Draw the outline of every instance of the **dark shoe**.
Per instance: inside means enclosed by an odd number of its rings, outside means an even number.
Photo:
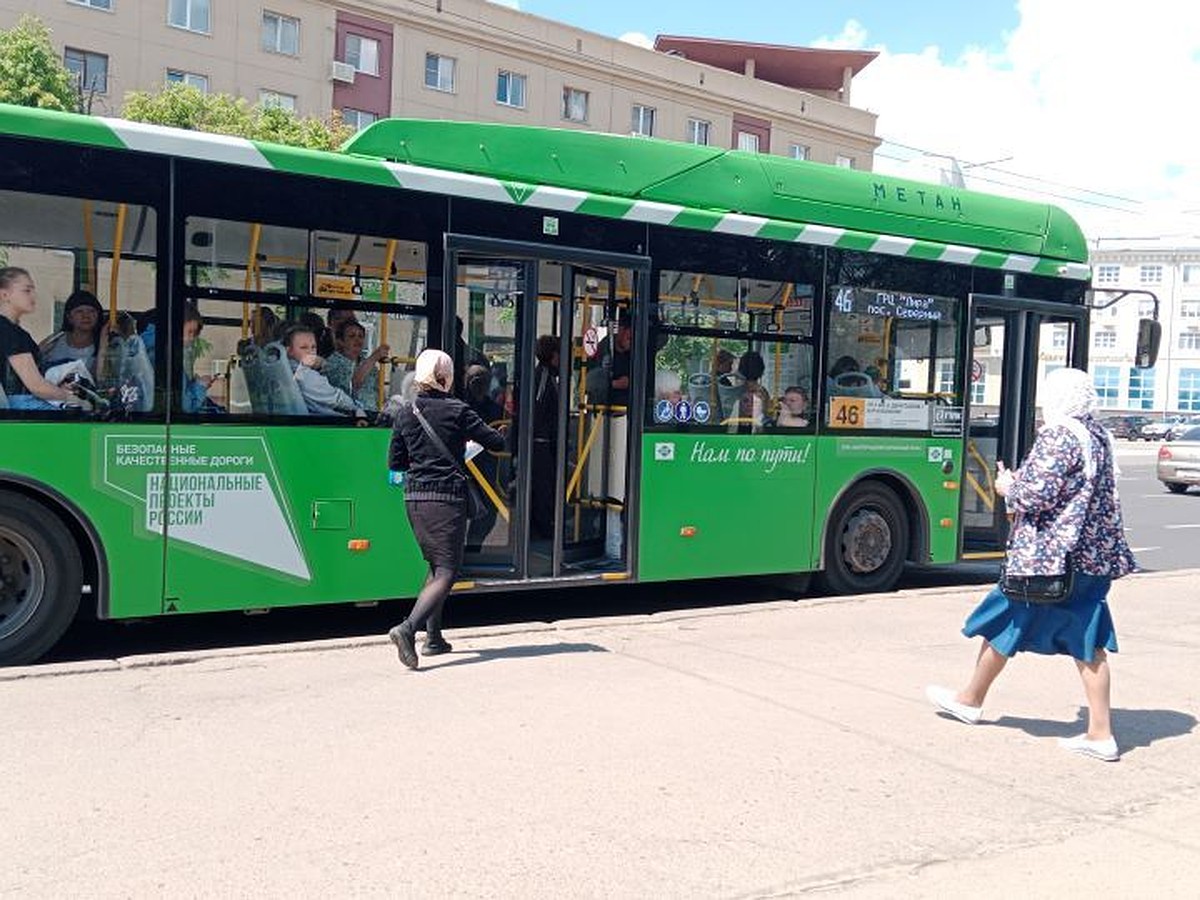
[[[388,633],[388,637],[396,646],[400,660],[408,669],[418,669],[419,661],[415,647],[414,633],[411,625],[406,621],[392,628]]]
[[[453,646],[441,637],[438,636],[434,638],[427,638],[423,644],[421,652],[423,656],[435,656],[451,652]]]

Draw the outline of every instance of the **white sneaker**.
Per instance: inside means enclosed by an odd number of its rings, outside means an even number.
[[[1058,739],[1059,748],[1103,761],[1117,761],[1119,757],[1119,751],[1115,738],[1111,737],[1103,740],[1089,740],[1086,733],[1074,737]]]
[[[953,690],[941,686],[931,685],[926,688],[926,696],[933,705],[941,711],[967,724],[973,725],[979,723],[981,716],[981,707],[972,707],[957,701]]]

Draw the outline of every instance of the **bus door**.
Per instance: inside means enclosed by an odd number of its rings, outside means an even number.
[[[507,430],[507,447],[500,453],[481,452],[467,467],[487,498],[490,513],[470,525],[464,572],[477,581],[543,579],[606,579],[626,577],[633,569],[631,531],[636,525],[630,501],[639,417],[629,402],[642,373],[632,371],[638,345],[631,319],[636,312],[636,285],[645,284],[645,260],[460,238],[450,240],[446,263],[455,287],[450,329],[462,322],[461,338],[454,336],[455,361],[464,381],[459,394],[489,421]]]
[[[1000,558],[1005,550],[1008,526],[1004,503],[993,490],[997,459],[1014,468],[1031,446],[1039,420],[1037,386],[1048,372],[1063,365],[1086,366],[1086,314],[1083,308],[1017,298],[975,295],[971,299],[971,316],[966,440],[962,486],[962,555],[964,559]]]

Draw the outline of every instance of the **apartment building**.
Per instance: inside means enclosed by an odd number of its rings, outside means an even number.
[[[1155,368],[1139,371],[1133,364],[1138,319],[1153,315],[1153,300],[1145,295],[1131,295],[1107,309],[1093,312],[1089,349],[1090,367],[1102,407],[1122,411],[1168,413],[1200,413],[1200,238],[1183,241],[1167,237],[1148,239],[1098,239],[1090,256],[1093,267],[1093,285],[1099,288],[1151,291],[1159,301],[1158,315],[1163,329],[1161,349]]]
[[[386,116],[441,118],[586,129],[748,149],[870,170],[877,144],[874,113],[851,106],[851,80],[876,54],[661,35],[654,49],[646,49],[483,0],[365,0],[356,3],[280,0],[253,3],[221,0],[0,0],[0,28],[11,27],[23,13],[32,12],[48,25],[68,67],[78,75],[93,113],[119,115],[125,93],[180,80],[201,89],[280,104],[300,114],[323,115],[336,108],[357,127]]]

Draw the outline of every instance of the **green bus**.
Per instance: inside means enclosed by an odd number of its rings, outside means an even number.
[[[386,470],[388,407],[408,396],[414,357],[427,345],[455,354],[463,397],[508,431],[508,449],[470,460],[490,510],[472,525],[461,592],[777,573],[817,573],[834,592],[889,591],[907,561],[946,564],[1003,550],[1005,522],[990,485],[996,458],[1015,461],[1033,436],[1038,376],[1051,343],[1071,365],[1085,364],[1090,269],[1080,228],[1057,208],[772,156],[577,131],[441,121],[383,120],[367,128],[334,154],[120,121],[0,105],[0,266],[27,270],[41,299],[17,324],[39,342],[54,338],[72,292],[89,290],[102,305],[106,346],[80,384],[87,405],[26,404],[0,394],[0,663],[28,663],[50,649],[78,614],[108,619],[413,598],[427,575],[403,513],[403,480]],[[357,415],[313,406],[299,389],[287,341],[301,323],[339,357]],[[557,406],[539,407],[538,346],[558,349]]]

